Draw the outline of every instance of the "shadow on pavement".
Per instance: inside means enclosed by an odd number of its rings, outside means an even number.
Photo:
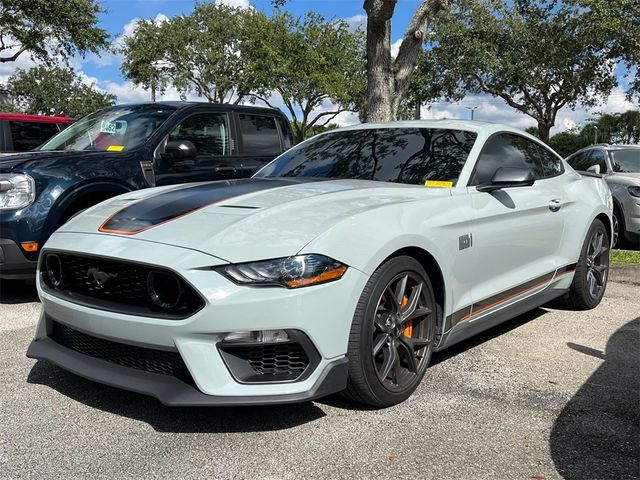
[[[38,361],[31,370],[27,378],[28,383],[47,385],[62,394],[86,405],[107,412],[145,422],[158,432],[195,433],[236,432],[251,432],[283,430],[307,423],[323,417],[325,413],[311,402],[291,405],[250,407],[188,407],[182,408],[165,406],[152,397],[110,387],[81,378],[47,362]]]
[[[550,443],[551,453],[558,472],[567,480],[600,479],[640,479],[640,316],[620,328],[610,338],[604,352],[582,345],[568,344],[568,347],[585,354],[604,359],[604,363],[585,383],[564,408],[555,422],[551,432]]]
[[[0,304],[13,304],[37,302],[39,301],[35,284],[34,282],[30,282],[18,280],[2,280],[0,283]]]

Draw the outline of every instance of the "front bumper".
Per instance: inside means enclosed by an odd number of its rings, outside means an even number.
[[[33,279],[35,274],[37,262],[27,259],[21,249],[13,240],[0,238],[0,279],[14,280]]]
[[[303,402],[323,397],[342,390],[346,387],[348,362],[346,358],[337,359],[328,363],[314,384],[307,391],[291,394],[271,395],[216,396],[204,394],[192,385],[172,376],[151,373],[111,364],[105,361],[84,355],[59,345],[50,338],[46,337],[32,341],[26,354],[30,358],[49,361],[77,375],[107,385],[155,397],[163,404],[169,406],[222,406],[282,404]]]
[[[73,245],[73,251],[137,262],[154,264],[162,257],[162,265],[177,272],[203,296],[206,306],[190,317],[181,320],[144,317],[112,312],[77,304],[55,296],[42,289],[38,278],[39,293],[43,304],[43,311],[35,338],[28,351],[28,356],[51,361],[70,371],[99,382],[152,395],[168,405],[215,405],[275,403],[287,403],[304,401],[344,389],[346,385],[346,353],[349,333],[356,304],[368,277],[352,267],[340,281],[294,290],[279,288],[254,288],[236,285],[209,267],[225,263],[215,257],[200,252],[128,238],[101,235],[98,242],[95,235],[64,233],[55,233],[45,248],[64,250],[66,245]],[[312,370],[294,381],[283,382],[243,383],[232,375],[218,347],[227,332],[273,329],[296,330],[307,336],[318,355]],[[138,347],[177,352],[185,363],[193,383],[163,375],[138,371],[79,353],[56,343],[51,337],[51,319],[71,328],[101,339]]]

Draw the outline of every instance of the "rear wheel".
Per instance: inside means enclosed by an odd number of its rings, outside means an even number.
[[[566,299],[568,306],[577,310],[585,310],[595,308],[600,302],[604,294],[608,278],[610,249],[609,244],[609,235],[602,221],[595,220],[588,232],[577,264],[573,281]]]
[[[433,349],[436,324],[436,308],[434,292],[428,277],[421,264],[411,257],[402,256],[391,259],[378,268],[367,284],[361,296],[354,316],[348,348],[349,368],[349,377],[347,389],[344,393],[348,398],[377,407],[391,406],[408,398],[418,386],[427,368]]]
[[[619,208],[615,207],[614,208],[612,219],[612,229],[613,231],[612,244],[614,248],[622,248],[624,245],[624,233],[625,229],[623,216]]]

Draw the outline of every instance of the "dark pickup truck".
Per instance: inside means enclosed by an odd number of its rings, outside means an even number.
[[[191,182],[229,179],[249,176],[291,146],[292,137],[288,119],[278,110],[246,106],[180,102],[161,102],[117,106],[90,114],[58,134],[34,151],[0,158],[0,279],[33,279],[39,250],[54,230],[75,214],[110,197],[141,188]]]

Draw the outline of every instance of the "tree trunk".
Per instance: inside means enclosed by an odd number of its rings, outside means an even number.
[[[391,25],[390,21],[396,1],[380,0],[366,0],[364,6],[367,16],[367,39],[366,43],[367,59],[367,103],[366,122],[383,122],[392,120],[391,109],[392,98],[391,85],[392,80],[390,47],[391,43]]]
[[[551,129],[553,125],[551,124],[546,123],[538,121],[538,135],[541,140],[545,143],[547,144],[549,143],[550,135],[550,129]]]

